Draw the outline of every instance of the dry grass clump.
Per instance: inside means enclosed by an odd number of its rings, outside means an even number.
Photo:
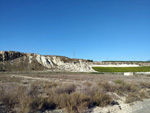
[[[119,84],[124,84],[126,83],[122,80],[118,79],[119,80],[114,80],[114,83]]]
[[[28,94],[27,96],[27,93],[25,89],[25,87],[21,87],[17,86],[19,87],[15,87],[12,89],[5,88],[7,89],[5,89],[4,85],[3,87],[3,93],[1,93],[0,100],[5,106],[7,108],[11,111],[14,111],[15,108],[20,108],[16,111],[19,112],[21,112],[28,113],[30,109],[29,108],[31,102],[31,98]]]
[[[96,92],[92,99],[92,101],[95,106],[99,106],[103,107],[107,105],[112,103],[112,101],[113,101],[111,96],[109,95],[107,95],[99,91],[97,92]]]
[[[130,83],[132,84],[126,83],[122,80],[117,80],[115,81],[113,82],[115,83],[109,82],[111,83],[107,82],[102,83],[98,84],[103,88],[103,91],[108,92],[114,92],[118,94],[120,94],[121,91],[122,93],[123,94],[128,94],[130,92],[134,92],[140,89],[139,85],[138,85],[134,83],[135,84]]]
[[[140,85],[142,88],[149,88],[150,90],[150,82],[141,82]]]
[[[70,94],[73,92],[75,92],[76,86],[74,84],[70,84],[70,85],[65,84],[60,86],[59,86],[55,88],[55,92],[59,94],[65,93]]]
[[[1,96],[3,92],[3,88],[1,84],[0,86],[0,94]]]
[[[77,92],[75,92],[71,94],[69,98],[69,101],[67,103],[67,107],[66,105],[68,112],[73,112],[71,111],[75,112],[79,112],[80,113],[86,109],[84,108],[87,108],[89,104],[90,98],[84,94]]]
[[[138,93],[139,92],[130,92],[126,98],[126,103],[130,103],[135,101],[139,101],[142,100],[142,99]]]
[[[45,81],[42,85],[45,89],[56,87],[58,84],[55,82],[49,82]]]
[[[55,102],[59,108],[66,108],[66,111],[69,113],[80,113],[86,109],[86,107],[87,109],[89,104],[90,98],[84,94],[78,92],[74,92],[70,94],[66,94],[68,93],[57,95],[55,98]]]
[[[102,87],[103,91],[106,92],[114,92],[116,88],[116,87],[113,83],[103,82],[104,83],[100,83],[99,86]]]
[[[148,98],[150,95],[150,93],[146,90],[144,89],[149,89],[150,85],[149,87],[150,83],[143,83],[145,82],[137,83],[127,83],[122,80],[115,80],[114,83],[110,82],[108,82],[98,83],[98,86],[101,87],[102,87],[104,93],[105,92],[110,92],[115,93],[121,96],[126,96],[126,102],[129,103],[136,101],[139,101],[145,98]]]
[[[149,92],[143,89],[139,90],[133,92],[129,92],[128,96],[126,98],[126,103],[130,103],[136,101],[141,101],[143,99],[149,98],[150,94]]]
[[[48,100],[44,97],[42,97],[42,94],[41,96],[38,90],[38,88],[33,87],[29,89],[27,88],[29,87],[19,86],[18,87],[14,87],[14,89],[12,90],[6,89],[8,88],[3,88],[3,93],[1,93],[0,100],[5,106],[5,107],[9,109],[9,111],[11,111],[17,113],[28,113],[29,111],[31,112],[35,112],[39,110],[54,109],[55,107],[54,103]]]
[[[150,92],[146,92],[148,91],[142,89],[142,90],[139,91],[139,94],[141,98],[148,98],[150,96],[149,93]]]

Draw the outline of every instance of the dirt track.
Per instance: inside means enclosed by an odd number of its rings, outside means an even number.
[[[149,113],[150,111],[150,99],[146,100],[145,100],[134,105],[133,104],[133,109],[137,109],[132,113]]]

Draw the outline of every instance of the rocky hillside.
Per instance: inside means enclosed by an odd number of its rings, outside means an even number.
[[[82,72],[91,72],[93,71],[91,67],[88,65],[92,64],[92,62],[88,60],[78,59],[72,59],[67,57],[61,56],[42,55],[38,54],[30,53],[25,53],[10,51],[0,51],[0,71],[42,71],[46,70],[57,71],[65,71]]]

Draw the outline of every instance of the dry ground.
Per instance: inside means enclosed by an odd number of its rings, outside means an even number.
[[[128,77],[122,75],[108,74],[86,73],[78,73],[52,72],[50,73],[0,73],[0,112],[30,113],[39,111],[39,113],[47,110],[60,109],[66,112],[71,113],[84,113],[91,112],[90,109],[96,106],[104,107],[108,105],[112,105],[111,106],[119,104],[116,100],[122,99],[119,97],[125,97],[124,102],[129,103],[140,100],[150,97],[150,75],[136,75]]]

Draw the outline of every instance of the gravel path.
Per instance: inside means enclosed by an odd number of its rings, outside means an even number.
[[[150,99],[146,99],[148,100],[145,100],[134,105],[131,107],[134,109],[133,113],[150,113]]]

